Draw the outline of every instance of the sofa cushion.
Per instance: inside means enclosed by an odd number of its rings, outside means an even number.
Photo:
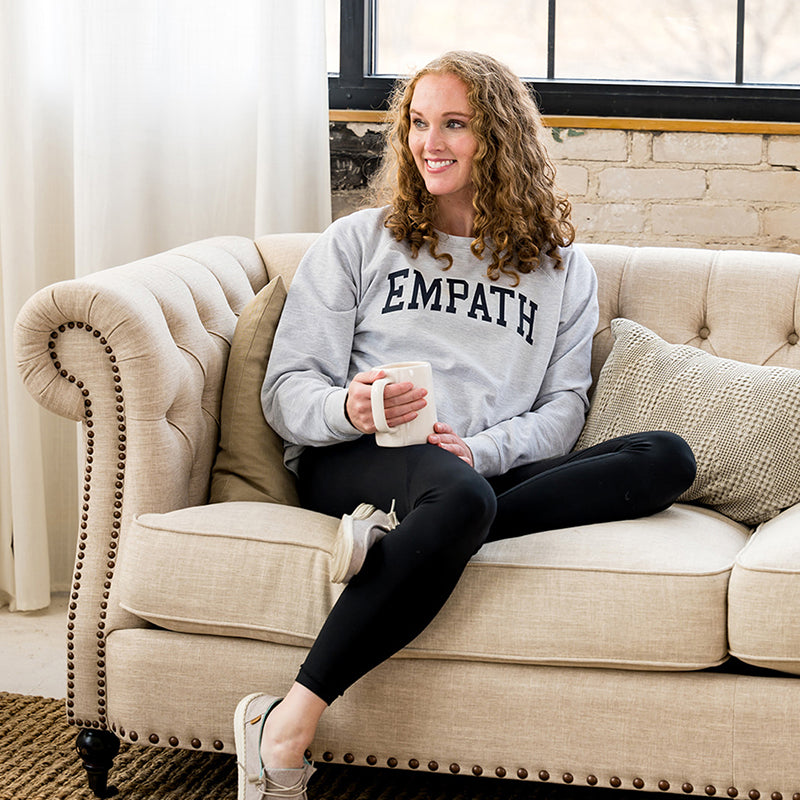
[[[683,436],[694,451],[698,468],[695,482],[679,499],[707,505],[738,521],[755,526],[800,500],[800,370],[778,367],[758,366],[716,357],[691,346],[668,344],[647,328],[629,320],[618,319],[611,322],[615,343],[601,372],[584,429],[576,446],[580,449],[620,435],[647,430],[668,430]]]
[[[762,667],[800,674],[800,626],[796,623],[800,615],[800,537],[800,506],[796,506],[759,527],[747,545],[737,557],[731,577],[729,591],[729,631],[731,652],[743,661]]]
[[[276,329],[286,296],[286,289],[280,275],[266,285],[242,311],[237,322],[229,355],[222,397],[219,448],[212,472],[210,502],[239,501],[259,501],[299,505],[294,477],[283,465],[283,442],[265,421],[260,401],[261,389]]]
[[[450,658],[517,663],[566,664],[644,669],[697,669],[721,663],[727,656],[727,582],[736,555],[747,539],[748,530],[710,510],[677,505],[650,518],[547,532],[488,544],[471,561],[453,595],[429,628],[400,654],[405,657]],[[299,508],[272,504],[238,502],[139,516],[124,535],[117,574],[121,606],[143,619],[170,630],[252,638],[309,647],[341,590],[329,582],[330,555],[338,520]]]

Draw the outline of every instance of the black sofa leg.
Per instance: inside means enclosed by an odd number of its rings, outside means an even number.
[[[108,787],[108,777],[113,761],[120,748],[120,741],[114,734],[106,730],[82,729],[76,739],[76,749],[81,758],[88,777],[89,787],[97,798],[108,798],[116,795],[118,790],[115,786]]]

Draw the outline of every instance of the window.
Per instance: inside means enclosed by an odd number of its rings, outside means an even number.
[[[492,0],[436,0],[327,0],[330,108],[383,109],[396,76],[407,74],[447,49],[474,49],[496,55],[528,81],[546,115],[800,121],[800,4],[795,0]]]

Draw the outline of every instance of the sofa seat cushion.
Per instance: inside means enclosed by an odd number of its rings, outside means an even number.
[[[404,657],[447,658],[516,663],[567,664],[644,669],[697,669],[719,664],[727,657],[727,583],[736,556],[747,540],[749,530],[706,508],[675,506],[650,518],[545,532],[487,545],[473,558],[450,600],[427,630],[399,654]],[[170,630],[259,639],[309,647],[342,589],[329,582],[330,552],[339,520],[294,507],[250,502],[230,502],[138,517],[123,536],[117,576],[122,607],[150,623]]]
[[[797,622],[800,615],[800,505],[791,508],[760,526],[737,558],[731,576],[729,591],[729,631],[731,652],[741,660],[759,666],[800,675],[800,627]]]

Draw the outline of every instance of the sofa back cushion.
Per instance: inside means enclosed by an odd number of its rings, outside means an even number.
[[[760,365],[800,368],[799,326],[800,322],[800,254],[747,251],[722,251],[656,247],[632,247],[598,244],[580,245],[598,273],[600,317],[594,341],[592,370],[595,381],[613,346],[610,322],[618,317],[636,321],[670,343],[691,345],[719,357]]]

